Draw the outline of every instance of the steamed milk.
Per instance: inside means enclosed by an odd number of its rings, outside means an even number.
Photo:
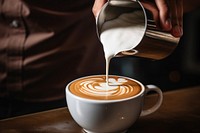
[[[69,88],[72,93],[80,97],[91,99],[102,100],[114,100],[126,98],[136,95],[141,91],[141,87],[138,83],[134,81],[124,77],[114,76],[108,76],[109,63],[111,59],[112,58],[117,54],[120,52],[125,51],[132,49],[138,45],[142,39],[144,35],[145,31],[145,28],[144,15],[142,11],[133,11],[135,12],[124,14],[123,14],[117,18],[106,22],[102,26],[100,38],[103,45],[105,55],[106,63],[106,76],[98,75],[96,76],[84,77],[76,80],[71,83]]]
[[[111,59],[112,58],[119,53],[123,51],[126,51],[134,48],[139,44],[143,37],[145,32],[145,22],[144,15],[143,11],[139,10],[137,11],[136,9],[136,11],[128,13],[125,13],[121,15],[117,18],[109,21],[106,21],[103,25],[101,31],[100,39],[102,43],[104,50],[105,57],[106,61],[106,75],[107,77],[106,80],[108,84],[108,75],[109,63]]]

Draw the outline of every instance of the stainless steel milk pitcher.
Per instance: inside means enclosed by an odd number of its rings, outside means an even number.
[[[157,60],[162,59],[166,57],[171,54],[171,53],[177,46],[180,38],[176,38],[171,35],[170,33],[163,31],[156,27],[151,14],[148,14],[148,11],[145,10],[141,3],[137,0],[109,0],[103,7],[99,13],[97,17],[97,33],[100,39],[100,36],[102,32],[102,25],[106,22],[116,18],[125,13],[126,13],[130,12],[134,10],[138,10],[142,11],[144,16],[142,19],[144,19],[145,32],[144,35],[139,44],[135,47],[126,51],[122,51],[117,54],[116,56],[124,56],[128,55],[146,58]],[[140,18],[137,19],[141,19],[141,16]]]

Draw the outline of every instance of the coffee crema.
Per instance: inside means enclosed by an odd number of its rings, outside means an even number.
[[[132,80],[125,77],[117,76],[113,76],[109,75],[109,80],[108,78],[109,85],[106,84],[106,76],[104,75],[97,75],[95,76],[91,76],[78,79],[72,82],[69,86],[69,91],[74,94],[80,97],[89,99],[98,100],[116,100],[128,98],[137,95],[141,90],[141,86],[136,82]]]

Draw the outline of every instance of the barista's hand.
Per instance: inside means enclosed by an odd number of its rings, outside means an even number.
[[[183,12],[183,0],[140,0],[140,1],[144,7],[145,8],[150,11],[152,12],[155,22],[156,20],[156,25],[164,30],[169,31],[170,31],[173,36],[178,37],[182,36],[183,32],[182,26]]]
[[[152,12],[153,16],[157,26],[158,27],[166,31],[169,31],[173,36],[177,37],[181,37],[183,33],[182,25],[183,13],[183,0],[140,0],[140,1],[144,7],[145,8],[150,11]],[[93,14],[96,16],[101,9],[102,7],[108,0],[95,0],[93,7]]]

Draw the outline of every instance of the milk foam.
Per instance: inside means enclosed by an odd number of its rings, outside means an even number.
[[[134,48],[139,44],[143,37],[145,33],[145,20],[143,11],[139,10],[137,11],[131,12],[129,13],[125,13],[119,16],[118,18],[110,20],[111,21],[106,21],[102,26],[101,32],[100,39],[102,43],[104,51],[106,62],[106,72],[107,78],[108,80],[108,75],[109,63],[111,59],[112,58],[119,53],[123,51],[126,51]],[[107,82],[108,84],[108,81],[106,80]]]
[[[100,96],[98,95],[102,96],[106,96],[113,95],[118,91],[120,96],[121,95],[124,95],[122,94],[126,92],[126,86],[123,86],[123,83],[127,82],[124,78],[123,82],[120,82],[120,79],[116,80],[113,78],[109,78],[109,86],[107,86],[107,84],[103,81],[104,82],[100,81],[102,79],[96,79],[101,82],[97,82],[97,84],[93,86],[92,83],[96,81],[95,80],[91,81],[91,79],[89,82],[87,81],[81,83],[82,87],[82,89],[80,89],[81,92],[91,96],[95,95]],[[117,90],[119,89],[120,91]]]

